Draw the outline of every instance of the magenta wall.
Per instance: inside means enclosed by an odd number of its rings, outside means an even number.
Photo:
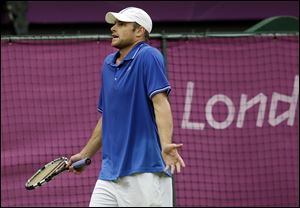
[[[276,37],[206,38],[186,40],[168,40],[167,47],[168,77],[172,87],[170,97],[174,121],[174,142],[181,142],[185,145],[180,151],[187,165],[181,174],[175,174],[177,206],[299,206],[299,182],[299,115],[298,99],[299,85],[299,36]],[[69,40],[25,41],[1,42],[1,206],[88,206],[89,199],[99,172],[101,151],[94,157],[91,165],[82,175],[64,174],[48,184],[36,190],[28,191],[24,188],[25,183],[32,173],[47,161],[63,156],[69,157],[80,150],[87,141],[98,119],[97,105],[101,76],[101,67],[104,57],[113,51],[109,41]],[[161,42],[158,40],[152,40],[151,45],[160,48]]]
[[[299,161],[298,157],[299,147],[299,107],[298,103],[299,85],[299,67],[298,37],[254,37],[232,38],[205,38],[190,40],[168,41],[168,73],[173,89],[171,97],[175,123],[174,134],[174,141],[184,143],[182,153],[187,165],[183,173],[176,176],[176,185],[177,203],[181,206],[265,206],[295,206],[299,204],[298,198],[299,194]]]

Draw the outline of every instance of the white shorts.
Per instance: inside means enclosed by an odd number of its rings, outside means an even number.
[[[111,181],[97,180],[94,190],[92,194],[89,206],[92,207],[145,207],[153,206],[156,207],[173,207],[172,177],[167,176],[163,173],[140,173],[138,174],[134,174],[130,176],[121,177],[115,181]]]

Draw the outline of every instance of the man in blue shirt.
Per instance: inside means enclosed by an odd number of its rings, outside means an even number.
[[[165,68],[163,58],[160,52],[146,43],[152,28],[152,22],[150,16],[143,10],[132,6],[117,13],[108,12],[105,18],[108,23],[112,24],[112,46],[120,50],[109,55],[105,59],[102,68],[102,85],[98,105],[98,109],[102,114],[88,142],[81,152],[71,157],[68,166],[71,172],[79,173],[72,168],[72,163],[86,157],[92,157],[102,146],[102,167],[91,198],[90,206],[172,206],[172,186],[171,177],[176,169],[178,173],[185,165],[183,160],[176,150],[183,145],[172,143],[173,126],[171,109],[168,100],[168,95],[171,89],[165,73]]]

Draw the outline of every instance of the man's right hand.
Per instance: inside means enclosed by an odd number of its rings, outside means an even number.
[[[76,154],[70,157],[70,158],[67,164],[66,168],[67,168],[69,172],[72,172],[76,174],[80,174],[85,168],[86,167],[83,167],[79,169],[76,169],[76,171],[72,165],[74,163],[77,161],[78,161],[84,158],[79,152],[78,154]]]

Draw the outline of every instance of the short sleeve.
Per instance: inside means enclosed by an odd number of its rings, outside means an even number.
[[[166,66],[165,68],[163,57],[159,50],[152,48],[148,48],[150,49],[145,50],[143,56],[145,61],[144,62],[143,71],[144,69],[144,79],[146,87],[147,94],[150,99],[156,94],[162,92],[166,91],[168,95],[171,89],[169,82],[167,79],[166,74]]]

